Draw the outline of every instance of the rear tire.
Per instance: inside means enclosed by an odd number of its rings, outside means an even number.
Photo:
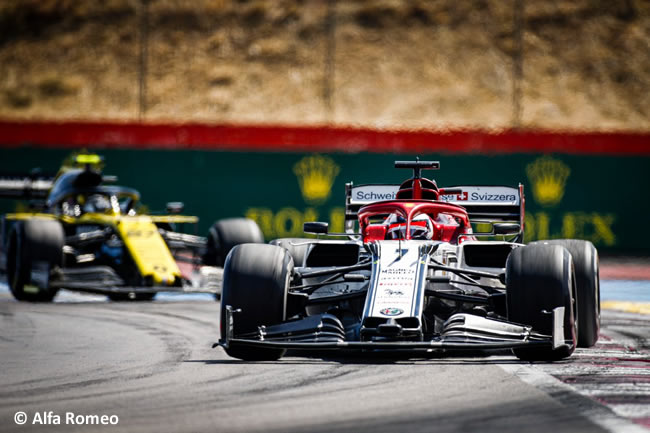
[[[289,252],[293,259],[294,265],[298,267],[303,266],[309,247],[310,239],[300,238],[280,238],[280,239],[271,240],[270,244],[279,246],[285,249]]]
[[[237,245],[247,243],[264,243],[264,237],[259,227],[255,221],[245,218],[232,218],[216,221],[209,230],[207,241],[207,250],[203,258],[203,264],[211,266],[223,266],[227,256],[231,249]]]
[[[48,264],[50,270],[56,266],[63,266],[63,248],[65,236],[61,222],[54,220],[34,218],[15,223],[10,233],[7,251],[7,281],[11,292],[16,300],[31,302],[51,302],[59,290],[48,287],[38,287],[31,282],[31,273],[33,266],[36,262],[44,262]]]
[[[222,338],[226,333],[227,326],[225,308],[229,304],[234,310],[241,309],[240,313],[234,313],[233,335],[236,336],[257,331],[259,326],[278,324],[286,319],[287,292],[293,269],[293,259],[286,249],[274,245],[262,244],[243,244],[233,248],[225,264],[222,294],[220,324]],[[229,356],[245,360],[276,360],[285,354],[285,349],[276,349],[260,348],[231,344],[226,351]]]
[[[599,263],[598,252],[591,242],[582,240],[566,239],[559,240],[539,241],[545,243],[564,246],[572,255],[575,271],[577,293],[578,319],[578,347],[588,348],[594,346],[598,339],[600,324],[600,296],[599,273]]]
[[[574,313],[573,293],[575,293],[575,278],[571,254],[564,247],[557,245],[534,244],[514,249],[509,256],[506,265],[506,286],[508,319],[514,322],[532,326],[533,331],[552,336],[553,328],[552,316],[542,311],[550,312],[557,307],[565,306],[564,325],[564,340],[570,344],[557,349],[533,347],[513,349],[514,354],[520,359],[530,361],[551,361],[569,357],[574,350],[576,341],[576,324]]]

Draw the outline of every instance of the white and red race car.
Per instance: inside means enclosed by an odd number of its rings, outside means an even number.
[[[267,244],[245,244],[234,247],[225,262],[221,310],[221,338],[219,343],[231,357],[252,360],[280,358],[287,349],[332,350],[466,351],[512,349],[516,357],[527,360],[557,360],[570,356],[576,346],[589,347],[596,343],[600,323],[598,253],[590,242],[578,240],[556,240],[522,244],[524,224],[524,187],[486,186],[438,187],[434,181],[421,177],[421,169],[439,169],[438,161],[396,161],[395,167],[413,169],[413,176],[400,185],[346,185],[346,233],[328,233],[327,223],[305,223],[305,232],[323,235],[347,236],[348,240],[326,239],[279,239]]]

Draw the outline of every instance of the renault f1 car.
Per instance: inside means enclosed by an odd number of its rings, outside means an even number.
[[[437,352],[511,350],[523,360],[556,360],[570,356],[576,346],[589,347],[596,343],[600,323],[598,253],[590,241],[558,240],[522,244],[524,225],[524,197],[522,184],[517,188],[498,186],[462,186],[439,188],[434,181],[421,177],[421,169],[439,169],[439,162],[395,162],[395,167],[413,169],[413,176],[400,185],[346,185],[346,234],[349,240],[305,239],[280,239],[264,245],[243,244],[233,248],[225,262],[220,324],[222,337],[218,343],[232,357],[248,360],[279,359],[287,349]],[[328,236],[327,223],[305,223],[305,232]]]
[[[64,166],[53,179],[36,174],[25,177],[5,177],[0,180],[0,196],[17,199],[31,199],[30,211],[4,215],[0,223],[0,268],[6,275],[10,291],[17,300],[47,302],[52,300],[60,288],[105,294],[112,300],[151,300],[159,291],[202,291],[220,294],[223,261],[232,247],[240,243],[263,242],[263,235],[254,220],[235,218],[218,221],[212,226],[207,237],[180,232],[176,228],[199,222],[197,217],[180,215],[183,205],[179,202],[168,203],[166,215],[145,215],[138,212],[139,193],[135,189],[107,184],[115,179],[101,174],[102,159],[97,155],[83,153],[74,156],[71,163]]]

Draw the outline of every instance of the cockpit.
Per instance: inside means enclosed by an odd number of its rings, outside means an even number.
[[[411,222],[409,229],[409,237],[412,239],[433,239],[434,231],[430,216],[422,214],[414,218]],[[406,239],[407,222],[405,218],[399,214],[393,213],[386,218],[384,224],[388,225],[385,238],[394,240],[399,239]]]
[[[103,191],[83,194],[73,194],[60,201],[58,206],[53,209],[58,213],[64,215],[77,217],[87,213],[95,213],[109,215],[135,215],[136,213],[133,207],[134,201],[130,196],[121,196]]]
[[[364,242],[379,240],[405,240],[409,239],[424,240],[439,240],[452,243],[457,243],[461,235],[472,235],[472,228],[466,210],[457,205],[440,202],[424,200],[394,200],[396,201],[380,202],[367,205],[359,210],[359,223]]]
[[[135,215],[135,206],[139,199],[139,192],[130,188],[102,184],[102,175],[96,171],[73,169],[60,176],[55,183],[47,199],[47,205],[55,213],[75,217],[88,213],[94,213],[110,215]]]

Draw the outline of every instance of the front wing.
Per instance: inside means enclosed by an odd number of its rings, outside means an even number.
[[[75,290],[93,293],[105,294],[114,293],[143,293],[166,292],[197,293],[219,293],[221,288],[223,269],[205,266],[201,267],[196,279],[191,281],[183,279],[180,284],[170,285],[151,285],[133,286],[127,285],[111,267],[105,266],[91,266],[72,268],[57,268],[51,273],[48,264],[36,262],[31,271],[31,280],[36,286]]]
[[[545,335],[534,332],[531,327],[494,319],[461,313],[453,315],[447,320],[440,335],[426,341],[397,341],[393,340],[371,341],[350,341],[345,339],[345,332],[337,318],[328,314],[313,316],[300,320],[267,327],[261,326],[257,333],[234,337],[233,332],[235,316],[238,310],[233,310],[229,305],[225,308],[227,328],[225,334],[219,342],[212,345],[227,348],[231,345],[265,348],[279,348],[297,350],[382,350],[409,351],[464,351],[479,350],[484,351],[509,349],[521,347],[551,347],[555,349],[573,344],[564,340],[564,307],[555,308],[550,316],[553,323],[553,335]]]

